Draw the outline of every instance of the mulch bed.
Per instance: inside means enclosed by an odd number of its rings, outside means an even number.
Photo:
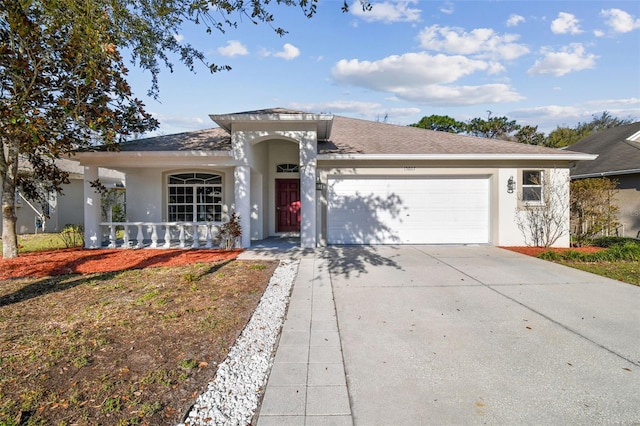
[[[560,248],[531,247],[527,246],[506,246],[501,248],[516,252],[527,255],[535,257],[544,252],[551,251],[559,253],[564,252],[571,250],[580,252],[585,253],[591,253],[600,251],[605,249],[601,247],[582,247]]]
[[[177,249],[98,249],[94,250],[80,249],[63,249],[59,250],[20,254],[18,258],[10,259],[0,259],[0,280],[21,277],[43,277],[76,273],[85,274],[100,272],[111,272],[132,269],[166,266],[182,266],[197,263],[235,259],[243,250],[233,250],[229,251],[214,249],[181,250]]]

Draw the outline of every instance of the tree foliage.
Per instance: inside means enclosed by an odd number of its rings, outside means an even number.
[[[593,115],[593,119],[589,122],[579,123],[573,128],[559,126],[547,136],[542,132],[538,132],[538,126],[528,125],[522,125],[504,116],[492,118],[490,110],[486,119],[479,117],[474,118],[465,123],[457,120],[449,116],[433,115],[422,117],[418,123],[411,124],[409,126],[453,133],[464,133],[479,137],[512,140],[520,143],[558,148],[571,145],[594,132],[632,123],[632,118],[622,119],[612,116],[607,110],[598,115]]]
[[[559,148],[571,145],[577,142],[584,137],[576,128],[562,127],[557,127],[555,130],[551,131],[547,137],[545,142],[545,146],[553,148]]]
[[[3,237],[3,257],[15,257],[17,253],[15,230],[15,192],[19,186],[27,197],[34,199],[51,191],[61,191],[61,185],[68,182],[68,174],[57,167],[54,160],[71,151],[97,140],[113,145],[126,136],[156,128],[157,122],[143,110],[143,104],[133,97],[125,79],[126,69],[118,49],[114,43],[115,37],[110,16],[97,2],[60,1],[53,2],[6,1],[4,10],[0,11],[0,140],[2,144],[0,155],[0,180],[2,185]],[[27,163],[33,172],[19,173],[19,162]]]
[[[579,122],[574,128],[566,127],[558,127],[549,134],[546,140],[545,145],[549,147],[557,148],[569,146],[577,142],[594,132],[633,123],[633,118],[623,119],[611,116],[610,112],[604,111],[598,116],[593,114],[591,122]]]
[[[532,145],[543,145],[545,141],[545,137],[544,133],[538,131],[538,126],[525,125],[520,128],[515,134],[515,138],[516,142]]]
[[[424,116],[418,123],[411,124],[410,126],[415,127],[437,131],[442,131],[452,133],[462,133],[466,131],[466,125],[464,122],[458,121],[448,116],[436,115]]]
[[[612,235],[619,224],[617,220],[619,208],[614,199],[617,192],[617,180],[605,178],[574,179],[571,183],[571,196],[570,200],[571,222],[571,231],[574,242],[579,246],[587,244],[595,237]]]
[[[515,120],[509,120],[506,116],[498,117],[492,117],[490,111],[486,120],[479,117],[477,117],[469,121],[467,125],[466,132],[474,136],[496,139],[500,139],[507,140],[511,139],[513,133],[519,130],[521,126],[517,124]]]

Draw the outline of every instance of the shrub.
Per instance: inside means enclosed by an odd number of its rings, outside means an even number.
[[[635,243],[627,242],[621,245],[615,245],[600,253],[606,254],[610,258],[607,260],[614,261],[618,260],[627,261],[640,261],[640,246]],[[597,255],[598,253],[594,253]]]
[[[233,212],[228,222],[221,225],[220,230],[220,236],[227,250],[233,249],[236,245],[237,240],[242,234],[240,223],[240,217],[237,213]]]
[[[562,255],[556,252],[552,251],[547,251],[540,253],[537,257],[544,260],[553,261],[559,261],[563,259]]]
[[[571,232],[574,242],[579,246],[588,245],[589,241],[596,236],[609,235],[613,233],[618,225],[617,218],[620,209],[613,200],[617,192],[617,183],[616,179],[601,178],[578,179],[571,182],[571,201],[570,205],[571,221]]]
[[[601,237],[591,240],[591,244],[598,247],[608,248],[617,245],[622,245],[626,243],[631,243],[635,244],[640,245],[640,240],[622,237],[612,236],[607,236],[605,237]]]
[[[66,248],[71,248],[80,246],[84,246],[84,231],[82,225],[67,224],[63,229],[58,235],[62,241]]]
[[[561,253],[550,251],[544,252],[536,257],[551,261],[569,261],[592,262],[605,262],[628,261],[640,261],[640,245],[632,241],[627,241],[622,244],[612,245],[604,250],[592,253],[583,253],[573,250],[569,250],[565,252]]]

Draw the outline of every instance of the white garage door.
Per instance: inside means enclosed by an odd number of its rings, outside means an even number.
[[[412,178],[372,177],[366,178],[330,177],[328,183],[327,237],[329,244],[469,244],[489,242],[489,177],[462,177]]]

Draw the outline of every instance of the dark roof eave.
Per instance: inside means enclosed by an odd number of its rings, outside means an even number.
[[[613,176],[625,175],[636,174],[640,174],[640,169],[629,169],[625,170],[615,170],[599,172],[571,175],[571,179],[581,179],[602,177]]]

